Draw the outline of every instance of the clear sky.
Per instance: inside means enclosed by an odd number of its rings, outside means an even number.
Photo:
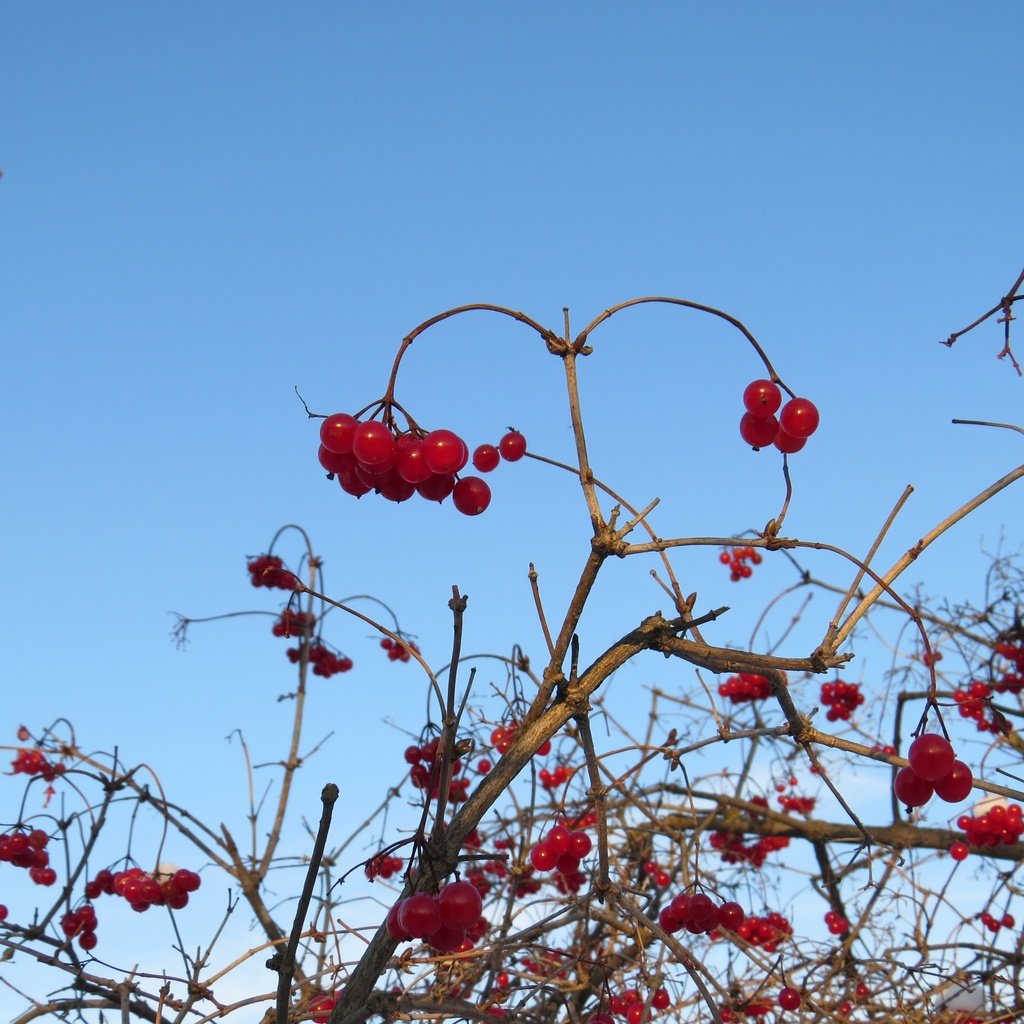
[[[262,618],[198,628],[185,655],[170,643],[171,609],[197,616],[276,603],[248,586],[244,565],[284,522],[302,522],[324,557],[331,594],[373,593],[393,607],[434,665],[448,655],[450,585],[469,593],[468,650],[540,649],[525,572],[534,560],[552,607],[564,598],[587,549],[587,516],[569,477],[530,462],[500,468],[491,510],[471,521],[446,508],[350,500],[318,470],[316,434],[292,388],[317,412],[354,411],[380,396],[400,337],[435,312],[469,301],[506,304],[558,329],[566,305],[578,327],[614,302],[644,294],[676,295],[727,309],[755,333],[790,386],[818,402],[823,427],[793,463],[796,495],[787,530],[863,552],[906,482],[918,487],[885,552],[904,550],[941,515],[1020,462],[1020,435],[950,425],[951,416],[1021,422],[1024,382],[995,357],[1001,336],[990,323],[949,351],[938,342],[996,302],[1021,269],[1019,70],[1019,3],[598,3],[4,4],[0,12],[0,334],[3,343],[4,739],[63,715],[75,722],[83,746],[151,761],[181,800],[230,818],[244,789],[238,752],[224,738],[239,727],[267,759],[279,756],[285,729],[275,697],[291,685],[281,647]],[[651,308],[624,313],[596,335],[581,386],[596,473],[641,506],[658,495],[661,534],[731,534],[763,525],[782,501],[778,459],[746,450],[736,432],[742,388],[761,368],[738,334],[697,313]],[[572,459],[559,365],[521,325],[475,313],[431,332],[410,353],[397,393],[423,424],[458,429],[473,446],[519,426],[537,453]],[[352,809],[400,776],[404,735],[377,724],[386,717],[412,732],[422,725],[423,682],[412,667],[387,663],[365,627],[337,621],[330,636],[357,664],[317,692],[316,728],[336,731],[308,786],[357,778]],[[1011,490],[942,543],[907,575],[955,598],[980,591],[980,550],[1019,546],[1019,494]],[[641,565],[616,566],[582,637],[591,654],[665,602]],[[738,605],[717,639],[744,644],[759,604],[792,579],[783,570],[732,590],[708,551],[680,561],[707,605]],[[632,672],[639,686],[662,670],[646,663]]]

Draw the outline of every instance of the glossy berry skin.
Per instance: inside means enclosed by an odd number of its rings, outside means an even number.
[[[969,848],[967,844],[962,842],[954,842],[949,849],[949,854],[954,861],[960,862],[966,859],[969,855]]]
[[[955,759],[949,772],[933,784],[936,795],[945,802],[956,803],[966,799],[970,794],[973,787],[973,774],[970,768],[963,762]]]
[[[894,792],[899,801],[909,808],[922,806],[930,800],[934,792],[932,784],[926,780],[920,778],[911,767],[904,767],[898,772],[894,781]]]
[[[811,436],[819,426],[819,414],[815,405],[809,400],[805,398],[795,398],[788,402],[783,407],[779,416],[780,428],[792,437],[805,439]]]
[[[423,438],[423,452],[426,463],[433,473],[440,475],[456,473],[464,467],[468,460],[468,448],[459,436],[450,430],[440,429],[431,432]]]
[[[754,381],[745,388],[743,395],[743,402],[747,411],[756,417],[768,417],[777,412],[781,405],[782,399],[782,392],[775,383],[766,379],[760,379]]]
[[[368,467],[386,468],[394,459],[395,441],[390,431],[380,422],[372,420],[358,424],[353,434],[352,451],[358,461]]]
[[[778,1004],[782,1009],[790,1011],[798,1009],[801,1004],[801,997],[799,991],[794,988],[787,986],[780,991],[778,998]]]
[[[501,460],[500,454],[498,450],[494,445],[484,444],[477,447],[473,454],[473,466],[480,472],[491,472],[496,468]]]
[[[464,477],[455,484],[453,492],[453,502],[457,510],[467,516],[473,516],[481,514],[489,506],[491,499],[491,493],[488,484],[479,477]]]
[[[407,434],[399,438],[396,443],[394,463],[398,475],[407,482],[415,485],[427,480],[433,473],[425,460],[422,439]]]
[[[411,896],[402,901],[398,915],[398,927],[415,938],[428,938],[441,928],[442,922],[437,897],[424,893],[420,893]]]
[[[806,444],[806,438],[799,438],[793,437],[780,428],[774,440],[775,447],[780,451],[786,454],[793,454],[801,450]]]
[[[745,913],[742,907],[737,903],[733,901],[727,901],[721,905],[719,912],[719,926],[730,931],[735,930],[740,926],[745,918]]]
[[[758,417],[748,412],[740,419],[739,430],[740,434],[744,441],[757,449],[770,445],[775,439],[779,429],[779,424],[774,416]]]
[[[942,736],[932,733],[924,733],[912,742],[908,751],[908,760],[915,773],[922,779],[933,783],[947,775],[952,769],[955,757],[951,744]]]
[[[441,502],[451,494],[455,485],[455,478],[453,474],[446,474],[442,475],[433,475],[420,483],[416,484],[416,489],[419,495],[427,500]]]
[[[326,418],[321,424],[320,433],[321,444],[329,450],[338,454],[351,454],[354,433],[359,421],[347,413],[336,413]]]
[[[479,892],[473,884],[467,881],[454,881],[443,887],[438,894],[438,904],[443,925],[456,929],[468,929],[477,922],[482,911],[482,900]]]
[[[501,439],[498,446],[501,457],[507,461],[512,462],[518,461],[524,457],[527,449],[527,443],[524,435],[514,430],[505,434]]]

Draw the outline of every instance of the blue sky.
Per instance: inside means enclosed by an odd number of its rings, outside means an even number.
[[[894,557],[942,515],[1021,461],[1019,435],[949,425],[951,416],[1020,422],[1024,383],[995,358],[1001,338],[989,324],[949,351],[937,343],[993,304],[1019,273],[1019,63],[1005,43],[1021,19],[1015,4],[596,4],[6,4],[0,15],[0,324],[4,345],[5,715],[8,733],[67,715],[86,746],[153,762],[174,790],[216,816],[241,773],[237,750],[223,740],[237,726],[270,758],[286,732],[274,698],[291,683],[268,620],[238,620],[197,631],[185,655],[168,641],[172,609],[192,615],[275,605],[249,588],[243,566],[283,522],[302,522],[324,557],[331,594],[372,593],[389,603],[435,665],[447,658],[450,585],[470,594],[469,650],[540,649],[525,572],[534,560],[552,608],[566,596],[588,545],[586,512],[568,477],[525,462],[496,473],[492,509],[471,521],[449,509],[349,500],[318,471],[315,435],[292,386],[319,412],[354,411],[381,394],[398,340],[433,312],[475,300],[511,306],[557,329],[566,305],[578,327],[616,301],[643,294],[676,295],[727,309],[755,332],[787,382],[819,403],[823,427],[793,463],[797,491],[788,530],[863,552],[906,482],[918,489],[884,550]],[[782,500],[778,460],[746,451],[736,432],[742,389],[760,367],[738,334],[699,314],[648,307],[623,314],[594,336],[595,353],[581,370],[584,408],[596,472],[641,506],[658,494],[661,534],[731,534],[764,524]],[[559,366],[522,326],[476,313],[432,330],[409,354],[398,392],[421,422],[462,431],[473,446],[519,426],[536,452],[567,460],[572,452]],[[318,692],[316,717],[337,733],[308,787],[373,769],[385,787],[399,775],[403,736],[376,724],[387,716],[413,732],[421,726],[422,682],[411,667],[387,664],[366,629],[346,622],[331,637],[357,664]],[[1017,548],[1017,493],[1010,491],[964,525],[907,575],[955,598],[980,592],[981,549]],[[663,602],[643,565],[613,566],[582,637],[592,654]],[[718,639],[743,644],[760,605],[789,580],[783,571],[732,591],[708,552],[682,564],[709,605],[736,604]],[[646,664],[631,670],[639,685],[662,670]],[[211,770],[229,787],[211,795]],[[834,560],[815,564],[848,580]]]

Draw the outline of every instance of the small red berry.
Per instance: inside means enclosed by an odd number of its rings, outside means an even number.
[[[355,429],[353,434],[352,451],[358,461],[365,466],[382,470],[392,464],[395,451],[395,440],[388,428],[378,421],[371,420],[359,424]]]
[[[775,413],[780,407],[782,400],[782,395],[778,386],[770,380],[761,379],[754,381],[745,388],[743,395],[743,403],[748,412],[757,417],[768,417]]]
[[[519,461],[525,455],[527,448],[527,443],[524,435],[516,430],[512,430],[503,436],[499,443],[498,447],[501,457],[507,461],[512,462]]]
[[[774,416],[760,417],[747,412],[741,418],[739,428],[742,439],[756,449],[770,445],[775,439],[779,429],[779,424]]]
[[[494,445],[484,444],[477,447],[474,452],[472,461],[475,468],[480,472],[491,472],[497,467],[501,459],[500,453]]]
[[[819,414],[817,409],[811,401],[805,398],[794,398],[784,405],[779,416],[780,428],[793,438],[805,439],[811,436],[816,430],[819,424]]]
[[[969,854],[969,848],[967,844],[962,842],[954,842],[949,849],[949,854],[955,861],[959,862],[965,860]]]
[[[466,516],[473,516],[481,514],[490,505],[491,493],[488,484],[480,478],[471,476],[460,479],[455,485],[453,491],[453,502],[457,510]]]
[[[791,1011],[798,1009],[801,1004],[801,997],[798,990],[787,986],[780,991],[778,998],[778,1003],[782,1009]]]

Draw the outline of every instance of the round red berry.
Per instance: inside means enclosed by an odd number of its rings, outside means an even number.
[[[759,449],[771,444],[775,440],[779,427],[778,422],[774,416],[760,417],[747,412],[741,418],[739,428],[742,439],[753,447]]]
[[[787,986],[780,991],[778,998],[779,1005],[782,1009],[790,1011],[798,1009],[801,1004],[801,997],[798,990]]]
[[[527,443],[524,435],[518,431],[512,430],[502,437],[498,446],[501,457],[507,461],[512,462],[518,461],[524,457],[527,449]]]
[[[481,514],[490,505],[491,493],[488,484],[479,477],[464,477],[455,484],[453,491],[453,502],[457,510],[467,516],[473,516]]]
[[[910,766],[920,778],[933,783],[947,775],[952,769],[955,757],[951,744],[943,737],[934,733],[924,733],[912,742],[908,751],[908,759]]]
[[[745,388],[743,395],[743,403],[748,412],[755,416],[762,417],[769,417],[778,410],[782,401],[782,393],[778,386],[772,381],[764,379],[754,381]]]
[[[809,400],[805,398],[795,398],[787,402],[783,407],[779,416],[780,428],[793,438],[805,439],[811,436],[816,430],[819,424],[819,414],[815,405]]]
[[[477,447],[474,452],[472,461],[475,468],[480,472],[491,472],[496,468],[500,461],[501,457],[499,451],[495,446],[488,444],[484,444]]]
[[[358,421],[351,415],[344,413],[337,413],[325,418],[320,427],[320,437],[323,447],[336,454],[351,454],[355,429],[358,425]]]
[[[371,420],[359,424],[353,432],[352,452],[358,461],[367,467],[384,469],[392,464],[395,450],[395,440],[388,428],[378,421]]]

